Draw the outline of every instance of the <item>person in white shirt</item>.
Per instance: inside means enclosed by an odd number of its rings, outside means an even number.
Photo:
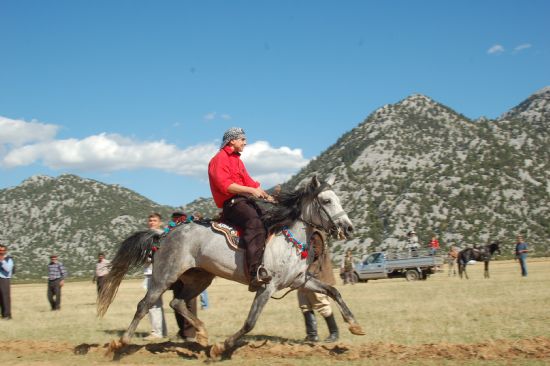
[[[145,337],[145,340],[158,340],[167,337],[167,328],[163,308],[162,296],[156,302],[149,310],[149,317],[151,325],[151,332],[149,336]],[[160,214],[156,213],[153,213],[148,216],[147,226],[148,224],[149,229],[156,230],[162,233],[162,218]],[[144,287],[148,291],[152,278],[153,264],[149,258],[149,264],[145,266],[144,273],[145,278]]]

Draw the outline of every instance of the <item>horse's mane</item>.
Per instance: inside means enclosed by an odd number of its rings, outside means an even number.
[[[281,191],[277,197],[277,203],[273,205],[263,214],[261,218],[269,234],[270,233],[277,232],[285,226],[290,226],[299,219],[301,214],[302,202],[315,194],[316,190],[309,185],[293,192],[287,192]]]

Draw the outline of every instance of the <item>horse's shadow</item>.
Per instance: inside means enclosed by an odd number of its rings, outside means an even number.
[[[201,357],[201,354],[206,355],[210,347],[211,346],[205,347],[195,342],[177,342],[167,341],[165,342],[144,344],[144,345],[133,344],[125,345],[118,349],[111,351],[108,343],[102,346],[98,344],[88,344],[86,343],[78,345],[73,350],[74,354],[81,355],[85,355],[93,348],[99,348],[101,347],[106,349],[106,356],[112,355],[112,361],[120,361],[123,357],[131,355],[143,349],[153,354],[175,352],[180,357],[186,359],[197,359]]]
[[[150,353],[154,354],[174,352],[181,358],[190,360],[210,357],[210,350],[213,345],[203,346],[195,342],[181,342],[165,341],[167,342],[152,343],[140,345],[138,344],[131,344],[123,346],[111,352],[108,343],[102,346],[98,344],[81,344],[76,346],[73,351],[75,354],[84,355],[88,353],[90,349],[102,347],[107,349],[106,355],[112,355],[112,361],[118,361],[125,357],[136,353],[143,349]],[[248,345],[252,342],[262,342],[259,344],[249,345],[253,348],[260,348],[269,342],[281,344],[301,344],[305,342],[299,340],[276,336],[260,335],[247,335],[242,338],[233,348],[225,351],[222,355],[222,360],[231,359],[232,355],[240,348]],[[104,332],[110,334],[122,335],[123,330],[105,330]]]
[[[191,360],[200,358],[200,354],[202,353],[206,355],[210,347],[205,347],[195,342],[186,342],[180,343],[169,341],[165,342],[157,343],[152,343],[144,345],[137,345],[133,344],[125,346],[113,353],[113,361],[119,361],[124,357],[135,353],[142,349],[146,350],[150,353],[154,354],[171,352],[175,352],[179,357]]]
[[[120,337],[124,334],[126,330],[122,329],[110,329],[106,330],[103,330],[104,333],[111,335],[115,335],[119,337]],[[149,334],[145,332],[136,332],[135,335],[138,338],[142,338],[147,336]]]
[[[259,344],[250,345],[251,348],[260,348],[264,346],[269,342],[281,344],[308,344],[301,340],[292,339],[284,337],[263,335],[246,335],[239,339],[233,348],[224,351],[221,357],[223,361],[224,360],[231,359],[234,353],[240,348],[249,345],[249,343],[253,342],[264,341]]]

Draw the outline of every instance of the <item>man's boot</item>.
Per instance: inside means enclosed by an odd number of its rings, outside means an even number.
[[[305,322],[306,328],[306,334],[305,341],[310,342],[318,342],[319,338],[317,332],[317,324],[315,316],[313,311],[308,311],[303,313],[304,315]]]
[[[325,317],[325,319],[329,331],[329,335],[324,341],[324,342],[329,343],[336,342],[339,338],[339,332],[338,327],[333,314],[329,315],[331,316]]]

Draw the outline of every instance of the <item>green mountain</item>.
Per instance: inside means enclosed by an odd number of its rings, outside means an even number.
[[[45,176],[35,176],[28,179],[17,187],[0,190],[0,214],[2,218],[2,234],[0,242],[7,245],[10,253],[16,260],[17,278],[37,278],[47,275],[46,265],[49,261],[49,255],[55,253],[59,255],[59,260],[67,267],[71,277],[91,276],[94,269],[98,251],[103,251],[110,257],[120,242],[131,233],[146,226],[146,216],[152,212],[158,212],[167,218],[173,210],[171,207],[161,206],[132,191],[116,185],[109,185],[72,175],[62,175],[56,178]]]
[[[335,188],[357,229],[355,240],[337,243],[334,248],[337,254],[348,248],[360,253],[382,248],[399,248],[404,244],[406,232],[413,228],[418,232],[421,241],[426,245],[435,233],[445,245],[454,244],[464,247],[499,240],[504,244],[503,256],[511,256],[517,232],[527,237],[534,255],[550,255],[550,88],[544,88],[496,120],[483,118],[473,121],[447,107],[421,95],[413,95],[393,105],[386,105],[372,113],[367,119],[342,137],[284,185],[291,190],[312,174],[324,176],[335,174],[337,179]]]
[[[495,120],[483,118],[474,121],[423,95],[413,95],[395,104],[382,106],[356,127],[342,136],[285,184],[283,189],[293,189],[314,174],[324,177],[336,175],[335,189],[356,228],[356,236],[352,240],[333,243],[332,248],[338,258],[348,247],[360,254],[383,248],[400,248],[405,242],[405,235],[412,227],[416,230],[422,243],[426,245],[433,234],[438,236],[443,246],[454,244],[462,247],[499,240],[504,244],[503,257],[511,257],[516,235],[521,232],[527,239],[534,256],[550,256],[550,86],[534,94]],[[91,276],[98,251],[105,251],[109,257],[120,242],[132,232],[144,227],[147,215],[156,210],[166,218],[174,208],[159,205],[127,189],[71,175],[62,175],[57,178],[38,176],[30,178],[17,187],[0,190],[1,243],[9,246],[10,253],[16,258],[19,278],[46,276],[46,264],[51,253],[57,253],[73,276]],[[199,198],[183,207],[184,212],[212,217],[218,212],[211,198]]]

